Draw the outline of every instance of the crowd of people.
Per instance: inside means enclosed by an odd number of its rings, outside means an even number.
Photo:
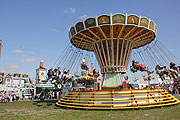
[[[75,77],[70,75],[70,70],[65,71],[64,69],[63,73],[60,69],[60,67],[59,67],[54,69],[52,68],[49,69],[47,74],[48,78],[47,81],[50,81],[51,83],[56,85],[61,84],[65,84],[67,80],[68,81],[73,81],[71,80]],[[87,58],[83,58],[81,66],[82,71],[83,70],[88,71],[88,73],[87,73],[89,76],[93,76],[98,77],[99,75],[99,74],[96,70],[96,68],[95,68],[92,70],[92,74],[90,74],[91,72],[89,66],[87,64]],[[84,75],[86,75],[85,73]]]
[[[48,91],[44,90],[46,91],[41,91],[40,96],[39,94],[39,98],[42,102],[43,101],[46,99],[60,99],[62,96],[62,90],[56,91]]]
[[[156,65],[155,70],[157,75],[159,75],[159,76],[162,80],[163,82],[165,78],[167,75],[171,80],[171,78],[175,79],[179,77],[178,74],[180,71],[180,66],[176,66],[176,64],[172,62],[171,62],[169,66],[169,67],[164,66]],[[130,70],[134,73],[138,71],[144,72],[145,71],[149,74],[153,73],[155,71],[149,71],[147,67],[142,63],[141,65],[137,59],[136,61],[134,60],[133,59],[132,64],[130,67]]]
[[[17,101],[21,99],[22,100],[24,99],[24,95],[23,93],[21,97],[18,91],[15,92],[11,91],[8,93],[7,92],[3,90],[3,91],[0,92],[0,102],[8,102]]]
[[[59,84],[65,84],[66,82],[67,81],[72,79],[73,77],[70,76],[70,70],[65,71],[64,69],[63,74],[61,71],[59,66],[58,68],[53,70],[53,68],[49,69],[47,74],[48,76],[47,82],[48,81],[52,82],[51,83],[56,85],[57,86]]]
[[[180,94],[180,86],[176,85],[169,85],[168,88],[169,93],[173,95],[176,94]]]
[[[155,68],[156,72],[156,75],[157,73],[163,82],[165,80],[165,76],[168,76],[171,80],[171,78],[175,79],[179,77],[178,74],[180,71],[180,66],[176,66],[176,64],[172,62],[171,62],[169,66],[169,67],[157,65]]]

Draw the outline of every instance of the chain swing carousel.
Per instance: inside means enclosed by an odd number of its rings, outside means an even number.
[[[92,90],[75,90],[71,91],[55,104],[61,107],[83,109],[107,109],[111,110],[118,109],[127,109],[131,108],[138,109],[152,107],[160,107],[179,104],[179,100],[161,88],[149,89],[151,88],[143,89],[122,89],[124,79],[123,75],[127,72],[127,67],[130,59],[132,59],[131,53],[136,49],[143,48],[147,46],[155,39],[157,32],[157,27],[153,21],[145,17],[135,15],[113,14],[115,15],[109,14],[111,15],[102,15],[95,18],[89,18],[82,22],[78,22],[75,26],[71,27],[69,33],[70,41],[72,44],[71,48],[75,47],[76,48],[72,53],[67,51],[66,55],[71,57],[67,63],[66,69],[69,63],[69,69],[71,69],[77,65],[73,64],[80,64],[72,60],[73,56],[77,61],[81,61],[85,57],[81,54],[76,55],[76,53],[81,53],[82,50],[95,54],[103,78],[100,82],[100,88]],[[57,65],[63,66],[61,68],[65,69],[62,64],[64,60],[59,60],[62,62]],[[64,59],[67,57],[61,57]]]

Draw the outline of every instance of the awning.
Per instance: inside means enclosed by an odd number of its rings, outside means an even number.
[[[36,84],[36,87],[42,88],[43,90],[47,89],[51,90],[55,89],[55,88],[54,84]]]

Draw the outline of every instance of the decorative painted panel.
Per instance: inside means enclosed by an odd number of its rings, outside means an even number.
[[[98,17],[98,23],[99,25],[106,24],[110,24],[110,17],[106,15],[105,15]]]
[[[119,24],[117,23],[124,24],[125,24],[125,16],[121,14],[115,14],[117,15],[113,15],[112,18],[112,23],[115,24]]]

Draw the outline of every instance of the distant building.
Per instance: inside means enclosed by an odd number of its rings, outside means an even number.
[[[39,68],[36,69],[36,78],[38,85],[40,82],[40,84],[45,82],[47,78],[47,69],[43,67],[44,63],[44,62],[45,61],[41,60]]]
[[[42,60],[41,59],[39,68],[36,69],[36,94],[40,94],[40,92],[45,90],[46,92],[46,93],[52,90],[52,91],[55,90],[55,85],[50,83],[50,82],[47,81],[47,70],[48,69],[44,68],[44,61]]]
[[[35,81],[33,81],[29,78],[27,74],[11,73],[0,73],[0,91],[4,91],[3,90],[7,92],[8,94],[11,91],[15,92],[14,93],[18,92],[20,96],[20,98],[22,98],[22,94],[23,96],[23,93],[26,98],[30,98],[33,92],[34,94],[35,92]]]

